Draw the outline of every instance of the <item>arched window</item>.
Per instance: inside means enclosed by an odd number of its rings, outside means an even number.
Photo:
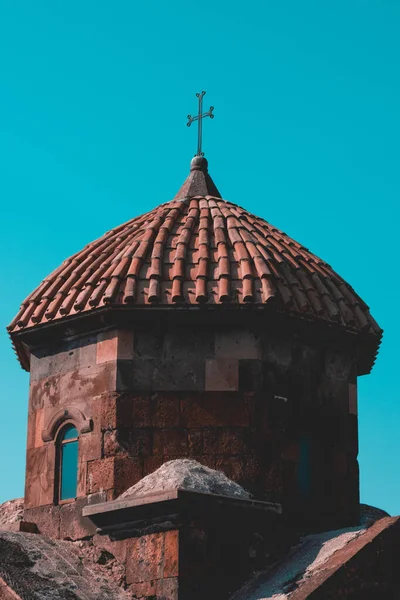
[[[78,466],[78,431],[72,424],[68,424],[60,433],[59,440],[58,457],[58,500],[61,501],[75,498],[77,490]]]

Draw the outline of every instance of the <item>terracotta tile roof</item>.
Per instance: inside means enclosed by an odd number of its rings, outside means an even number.
[[[10,334],[107,306],[227,305],[261,305],[273,302],[279,310],[338,325],[354,331],[375,334],[380,340],[381,330],[370,314],[368,307],[349,285],[327,264],[280,230],[237,205],[207,193],[210,189],[218,193],[203,161],[200,169],[193,170],[175,199],[110,231],[64,262],[27,297],[9,328]],[[200,195],[191,195],[194,189]]]

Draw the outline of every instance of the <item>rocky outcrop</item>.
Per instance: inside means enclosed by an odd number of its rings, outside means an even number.
[[[108,576],[109,572],[105,567],[105,563],[115,561],[114,557],[101,550],[97,551],[97,565],[94,561],[94,549],[89,550],[84,543],[60,542],[55,542],[44,536],[25,533],[0,532],[0,579],[22,600],[126,600],[130,598],[118,585],[111,582]]]
[[[23,498],[16,499],[7,501],[0,505],[0,530],[8,529],[10,526],[15,524],[22,520],[23,516],[24,504]]]

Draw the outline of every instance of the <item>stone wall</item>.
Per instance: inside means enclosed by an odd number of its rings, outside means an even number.
[[[357,520],[358,490],[356,387],[352,357],[340,350],[285,337],[243,329],[194,327],[179,329],[166,325],[153,331],[139,327],[132,331],[111,331],[35,351],[32,356],[28,430],[25,506],[28,521],[55,503],[56,440],[58,428],[73,415],[60,420],[60,413],[78,408],[83,423],[79,441],[79,505],[85,504],[91,495],[93,501],[114,499],[126,489],[170,458],[191,457],[208,466],[221,470],[261,499],[282,502],[287,513],[298,519],[312,521],[324,528],[330,520],[337,524],[346,524]],[[70,515],[72,508],[67,504],[51,508],[58,521],[53,530],[64,536],[68,533],[61,525],[63,513]],[[73,535],[83,535],[80,527]]]

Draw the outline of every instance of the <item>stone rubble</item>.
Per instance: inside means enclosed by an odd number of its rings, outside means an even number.
[[[224,473],[212,469],[199,463],[198,461],[190,459],[176,459],[165,463],[155,471],[142,479],[123,493],[119,498],[137,497],[153,493],[178,489],[197,492],[208,493],[248,500],[251,496],[245,489],[228,478]]]

